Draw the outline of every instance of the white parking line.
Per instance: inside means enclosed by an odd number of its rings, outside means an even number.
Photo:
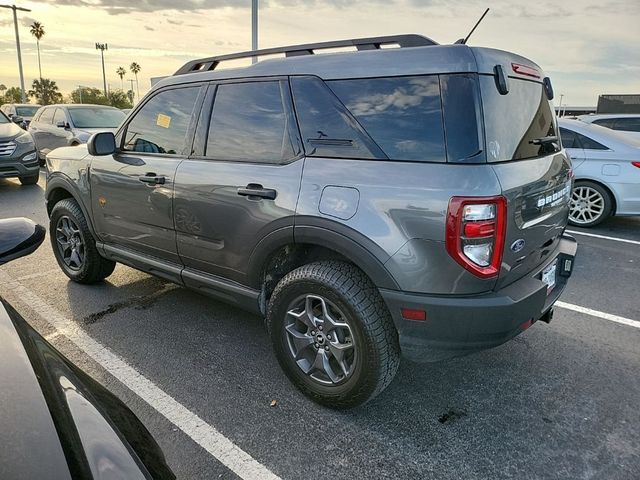
[[[640,329],[640,321],[627,318],[599,311],[584,307],[563,302],[557,300],[555,306],[566,309],[592,316],[598,317],[606,320]]]
[[[640,245],[640,241],[608,236],[596,234],[570,230],[566,230],[567,233],[574,234],[591,237],[609,240],[638,245]]]
[[[177,401],[106,347],[92,338],[76,323],[63,315],[26,287],[0,269],[0,287],[7,300],[24,304],[52,326],[56,331],[67,338],[169,421],[177,427],[229,469],[243,479],[270,479],[275,480],[280,479],[265,466],[261,464],[217,430]]]

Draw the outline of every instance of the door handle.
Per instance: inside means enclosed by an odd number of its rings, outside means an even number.
[[[255,197],[269,199],[273,200],[276,198],[277,194],[276,190],[264,188],[261,184],[250,183],[245,187],[239,187],[237,190],[237,194],[242,196],[246,196],[250,198]]]
[[[153,185],[161,184],[165,184],[166,178],[163,176],[159,176],[154,173],[147,173],[146,175],[138,177],[138,180],[144,183],[145,183]]]

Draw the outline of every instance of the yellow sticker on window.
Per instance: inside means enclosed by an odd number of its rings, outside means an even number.
[[[169,128],[170,127],[171,117],[167,115],[163,114],[158,114],[156,124],[161,127],[165,128]]]

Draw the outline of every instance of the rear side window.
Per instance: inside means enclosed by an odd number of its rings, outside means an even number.
[[[446,158],[439,80],[438,76],[421,76],[330,81],[326,83],[390,160],[427,161],[444,162]]]
[[[323,81],[315,77],[293,77],[291,83],[295,106],[306,154],[310,156],[318,156],[361,159],[383,159],[387,158],[381,150]]]
[[[46,108],[42,113],[37,121],[47,124],[51,124],[53,119],[54,113],[55,108]]]
[[[190,124],[200,87],[190,87],[162,91],[145,103],[128,125],[122,149],[128,151],[147,153],[169,154],[174,155],[183,153],[185,149],[186,134]]]
[[[501,95],[497,89],[493,75],[479,75],[482,97],[487,153],[488,161],[493,162],[534,158],[550,154],[559,151],[559,142],[546,142],[537,145],[533,142],[544,137],[558,136],[555,113],[542,84],[538,82],[509,78],[509,94]]]
[[[607,147],[592,139],[584,135],[565,128],[560,128],[560,132],[562,141],[562,145],[566,148],[578,148],[594,150],[607,150]]]
[[[291,159],[297,155],[290,133],[292,118],[286,103],[287,99],[286,94],[287,84],[277,81],[244,83],[219,85],[216,91],[205,154],[208,157],[222,160],[243,161],[267,163],[277,163]]]
[[[613,129],[615,125],[616,119],[599,119],[601,120],[596,120],[591,123],[608,128]]]
[[[640,132],[640,118],[634,118],[628,117],[626,118],[619,118],[617,119],[613,128],[614,130],[636,132]]]

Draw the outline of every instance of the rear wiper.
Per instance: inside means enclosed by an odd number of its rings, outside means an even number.
[[[533,139],[529,141],[529,144],[538,145],[543,145],[545,144],[558,142],[558,136],[545,136],[547,137],[536,138],[538,139]]]

